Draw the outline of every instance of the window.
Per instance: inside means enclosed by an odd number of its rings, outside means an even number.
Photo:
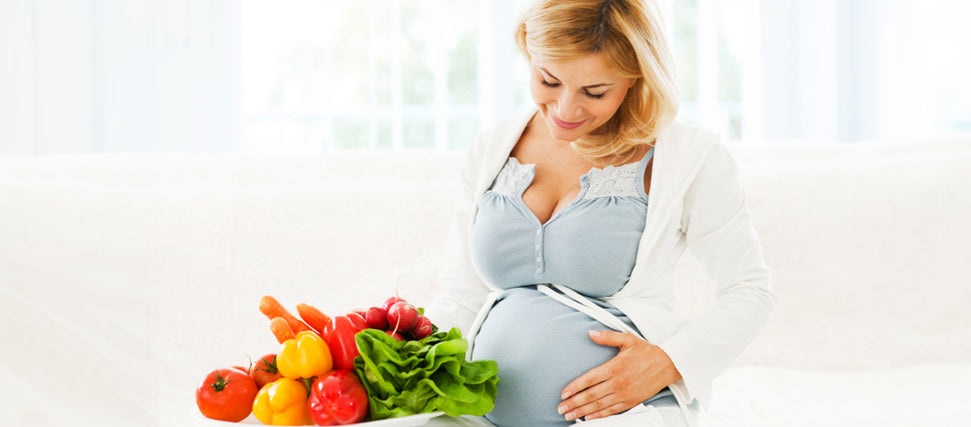
[[[0,37],[0,56],[6,71],[0,82],[0,101],[0,153],[33,154],[151,151],[213,151],[240,150],[306,152],[352,149],[463,149],[477,133],[529,106],[526,66],[512,39],[513,25],[528,0],[292,0],[273,2],[250,0],[127,2],[120,8],[112,3],[51,0],[43,2],[15,1],[0,16],[6,37]],[[911,1],[859,0],[658,0],[679,73],[680,119],[718,131],[727,139],[745,141],[811,140],[852,141],[871,139],[922,140],[971,132],[971,55],[964,54],[971,36],[971,2],[960,0]]]
[[[244,86],[244,144],[252,148],[310,151],[341,149],[442,149],[466,147],[480,130],[480,37],[494,37],[479,27],[480,2],[468,0],[412,1],[390,0],[355,0],[266,2],[253,0],[242,2],[242,71]]]
[[[527,68],[511,39],[516,19],[527,1],[451,0],[447,1],[357,0],[265,2],[250,0],[242,2],[242,22],[245,146],[260,149],[303,150],[415,148],[460,149],[468,145],[479,131],[531,104],[526,87]],[[682,120],[714,126],[731,139],[741,139],[746,115],[755,116],[751,109],[745,111],[742,95],[742,58],[746,53],[746,19],[758,19],[758,14],[746,14],[745,0],[666,0],[661,2],[680,72],[679,84],[682,94]]]

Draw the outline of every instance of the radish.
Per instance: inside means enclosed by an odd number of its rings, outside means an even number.
[[[388,321],[387,312],[385,309],[378,307],[371,307],[366,313],[365,318],[369,327],[380,330],[386,330],[388,327]]]
[[[406,303],[407,301],[397,296],[393,296],[384,301],[383,307],[386,311],[390,311],[391,306],[399,302],[404,302]]]
[[[403,341],[404,339],[404,337],[398,333],[390,330],[386,331],[385,332],[385,333],[399,341]]]
[[[410,332],[414,329],[417,324],[418,318],[418,311],[414,306],[406,302],[396,302],[388,311],[388,326],[397,332],[401,332],[405,333]]]
[[[412,333],[413,339],[419,340],[433,333],[433,325],[429,318],[422,315],[417,316],[417,324]]]

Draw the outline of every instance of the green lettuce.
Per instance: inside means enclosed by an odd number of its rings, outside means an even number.
[[[492,360],[465,361],[465,355],[468,345],[457,328],[453,328],[447,332],[438,332],[419,340],[399,341],[382,331],[367,328],[356,334],[355,338],[360,354],[355,360],[355,373],[361,380],[368,393],[370,418],[374,420],[441,411],[451,416],[468,415],[484,415],[493,409],[497,392],[498,376],[498,364]]]

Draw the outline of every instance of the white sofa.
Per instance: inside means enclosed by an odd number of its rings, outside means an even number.
[[[257,308],[261,295],[274,295],[289,307],[305,301],[333,314],[376,304],[395,292],[423,306],[431,302],[446,236],[458,153],[414,152],[334,153],[319,155],[151,154],[32,157],[0,157],[0,343],[0,405],[5,425],[214,425],[196,414],[193,393],[197,382],[212,368],[241,364],[277,348],[266,321]],[[768,263],[773,267],[778,306],[770,323],[743,356],[715,382],[715,402],[703,419],[709,426],[971,426],[971,197],[971,139],[925,141],[887,141],[850,144],[817,143],[733,144]],[[710,303],[698,264],[689,258],[678,270],[687,312],[697,312]]]

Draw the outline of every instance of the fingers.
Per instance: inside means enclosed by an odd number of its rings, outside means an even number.
[[[599,366],[588,371],[568,384],[563,388],[563,392],[560,398],[565,400],[574,394],[586,388],[605,381],[617,374],[616,369],[616,365],[621,362],[622,358],[614,357],[614,358]],[[598,344],[619,347],[623,350],[644,342],[632,334],[610,331],[590,331],[590,338]]]
[[[565,387],[562,392],[561,399],[565,400],[569,399],[575,394],[595,385],[603,382],[612,377],[611,365],[611,361],[610,361],[591,370],[574,380]]]
[[[591,370],[574,380],[563,389],[561,399],[567,399],[574,394],[589,387],[604,381],[614,376],[617,372],[613,372],[618,361],[617,357]],[[611,331],[590,331],[590,336],[593,341],[599,344],[603,345],[619,347],[623,349],[641,342],[639,338],[630,334]]]
[[[568,400],[560,404],[557,409],[558,413],[563,414],[567,421],[571,421],[594,413],[603,412],[608,410],[619,403],[617,396],[613,393],[610,385],[605,382],[603,382],[578,393]]]
[[[601,331],[591,330],[589,334],[592,341],[598,344],[603,345],[617,347],[623,347],[631,343],[631,339],[637,339],[636,337],[628,333],[623,333],[614,331],[602,330]]]
[[[601,345],[619,347],[619,353],[607,362],[585,373],[567,385],[563,390],[562,397],[563,401],[557,409],[569,421],[584,417],[588,419],[602,418],[628,410],[654,394],[666,384],[658,375],[655,351],[658,349],[632,334],[609,331],[590,331],[590,339]]]
[[[634,406],[629,406],[623,403],[615,403],[606,409],[596,412],[592,414],[584,415],[586,421],[595,420],[593,419],[603,418],[620,413],[632,408]]]

